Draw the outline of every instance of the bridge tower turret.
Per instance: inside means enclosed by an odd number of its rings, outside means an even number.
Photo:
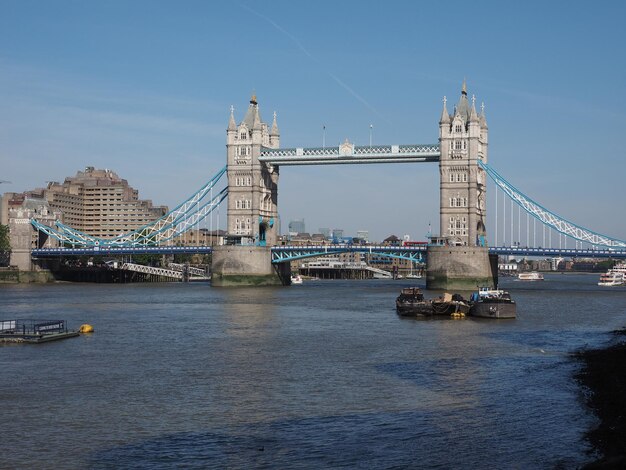
[[[486,187],[485,172],[478,165],[478,159],[487,162],[487,137],[488,131],[483,109],[480,115],[476,112],[474,96],[470,105],[467,96],[467,88],[464,80],[460,99],[451,117],[447,112],[445,96],[442,114],[439,124],[440,134],[440,230],[441,236],[447,238],[449,244],[457,246],[486,246]]]
[[[243,244],[253,244],[258,246],[275,245],[278,235],[277,187],[279,172],[277,167],[258,161],[262,147],[279,148],[280,137],[275,114],[271,129],[262,121],[256,96],[253,94],[244,118],[238,126],[236,123],[232,106],[227,133],[227,169],[229,192],[228,200],[227,229],[229,235],[241,238]]]
[[[497,283],[497,257],[492,260],[488,252],[486,234],[486,172],[478,166],[479,159],[487,163],[487,137],[488,131],[483,109],[479,115],[475,108],[475,97],[468,101],[466,84],[464,80],[460,98],[451,116],[447,111],[445,98],[439,125],[440,159],[440,235],[447,243],[443,245],[429,245],[427,255],[427,287],[435,289],[475,289],[477,285],[493,285]]]

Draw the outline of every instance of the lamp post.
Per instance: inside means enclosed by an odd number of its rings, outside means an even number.
[[[372,146],[372,138],[373,128],[373,124],[370,124],[370,130],[369,143],[370,149]]]

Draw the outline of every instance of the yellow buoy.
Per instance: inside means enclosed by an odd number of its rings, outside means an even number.
[[[79,331],[81,333],[93,333],[94,331],[94,329],[92,325],[86,324],[84,324],[80,326]]]

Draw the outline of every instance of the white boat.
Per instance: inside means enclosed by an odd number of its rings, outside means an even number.
[[[296,276],[291,276],[291,284],[302,284],[303,282],[302,277],[299,275],[294,275]]]
[[[598,284],[600,286],[618,286],[626,284],[626,263],[619,263],[612,268],[607,271],[607,273],[601,274]]]
[[[419,274],[415,274],[411,273],[405,276],[406,279],[421,279],[422,277],[423,276]]]
[[[518,278],[519,280],[528,281],[535,281],[544,280],[544,275],[536,271],[532,271],[530,272],[526,272],[520,273],[518,274]]]

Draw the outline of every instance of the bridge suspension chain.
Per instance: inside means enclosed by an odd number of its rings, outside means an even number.
[[[494,169],[488,165],[479,160],[478,164],[490,177],[496,184],[501,189],[514,201],[521,207],[536,219],[559,232],[576,240],[589,243],[593,245],[620,248],[626,248],[626,241],[624,241],[603,235],[577,225],[561,217],[545,208],[524,194],[513,186]]]

